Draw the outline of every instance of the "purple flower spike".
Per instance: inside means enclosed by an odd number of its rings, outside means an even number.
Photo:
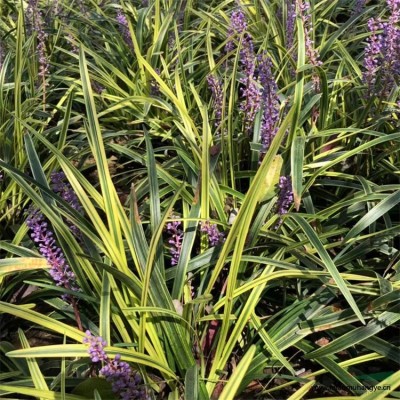
[[[167,231],[170,235],[168,242],[171,246],[170,251],[171,256],[172,254],[171,265],[177,265],[179,260],[182,246],[183,236],[183,232],[181,228],[181,221],[174,221],[167,224]],[[173,218],[177,218],[175,215]]]
[[[222,119],[223,109],[223,90],[221,81],[213,75],[208,75],[207,80],[208,86],[212,93],[212,97],[214,102],[215,118],[215,127],[219,127]]]
[[[306,2],[302,0],[297,0],[297,3],[301,18],[303,22],[303,25],[305,40],[306,55],[308,59],[309,63],[315,67],[321,66],[323,64],[319,57],[319,52],[314,46],[314,42],[311,37],[311,35],[313,28],[310,11],[310,3]],[[320,84],[319,77],[315,72],[312,77],[314,89],[317,93],[320,89]]]
[[[148,398],[145,388],[141,385],[142,381],[141,376],[133,371],[127,362],[121,361],[121,357],[118,353],[113,360],[109,358],[104,349],[107,345],[106,341],[101,336],[93,336],[88,329],[82,342],[89,345],[88,353],[93,363],[104,362],[103,366],[100,370],[100,375],[104,376],[107,381],[111,383],[112,391],[119,396],[120,399],[125,400],[144,400]]]
[[[286,47],[288,51],[292,48],[294,39],[294,34],[296,15],[296,9],[294,0],[286,0],[287,8],[286,30],[285,32],[286,34]]]
[[[42,14],[38,6],[38,0],[29,0],[28,5],[26,12],[27,19],[30,23],[30,28],[28,31],[28,35],[35,31],[37,38],[37,45],[39,64],[39,72],[38,76],[42,78],[43,84],[45,84],[45,79],[48,73],[49,67],[49,62],[46,53],[46,42],[48,35],[43,29],[43,19]]]
[[[294,199],[293,197],[292,186],[291,178],[288,176],[281,176],[279,180],[278,188],[280,189],[277,204],[277,213],[281,216],[287,213]]]
[[[69,183],[65,181],[66,177],[64,172],[53,172],[50,176],[51,186],[52,190],[65,200],[71,207],[77,211],[82,214],[83,213],[83,209],[80,203],[76,194]],[[69,227],[75,236],[80,239],[81,237],[81,233],[77,227],[73,223],[68,222]]]
[[[108,357],[104,349],[107,345],[106,341],[101,337],[99,337],[93,336],[89,330],[88,329],[85,333],[86,335],[84,339],[83,338],[83,343],[88,344],[89,344],[89,347],[88,352],[93,363],[94,362],[107,361]]]
[[[367,41],[367,45],[365,49],[363,81],[367,84],[367,97],[374,95],[383,99],[387,98],[398,80],[400,72],[400,29],[397,24],[400,20],[400,0],[387,0],[388,7],[391,13],[387,22],[384,22],[380,19],[371,18],[368,22],[368,27],[371,34]],[[381,79],[376,79],[378,75]],[[379,87],[377,87],[377,82],[379,82]]]
[[[243,32],[247,30],[247,24],[246,19],[244,14],[241,10],[237,10],[232,13],[230,20],[230,26],[228,30],[228,41],[225,47],[225,52],[228,53],[234,50],[236,46],[235,45],[233,39],[235,35],[239,35],[243,33]]]
[[[260,162],[268,150],[278,130],[277,124],[279,117],[279,112],[280,106],[277,91],[278,93],[278,88],[272,73],[272,63],[269,57],[265,54],[258,56],[259,62],[258,70],[260,83],[262,88],[262,108],[263,110],[261,126],[261,139],[262,149],[260,155]]]
[[[129,28],[128,21],[125,15],[124,16],[120,10],[118,10],[116,21],[117,21],[119,25],[119,29],[123,37],[125,42],[133,49],[133,44]]]
[[[140,387],[141,382],[141,378],[139,374],[133,372],[128,363],[121,361],[121,356],[117,354],[113,361],[109,361],[100,371],[100,374],[104,376],[107,381],[111,382],[113,392],[119,394],[120,398],[124,400],[147,399],[147,395],[145,389]]]
[[[200,228],[201,232],[206,233],[208,237],[208,241],[210,246],[213,247],[217,246],[219,244],[223,243],[225,239],[223,233],[219,231],[216,224],[211,224],[207,221],[208,222],[201,223],[201,227]]]
[[[78,289],[75,276],[67,262],[65,257],[61,249],[57,247],[53,232],[49,228],[47,223],[42,213],[37,210],[31,210],[26,222],[31,231],[31,238],[39,248],[39,251],[46,259],[51,268],[49,272],[57,286],[62,286],[70,290],[77,291]]]

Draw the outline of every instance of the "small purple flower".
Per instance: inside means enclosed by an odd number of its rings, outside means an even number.
[[[216,224],[211,224],[208,221],[206,222],[201,223],[200,231],[207,234],[208,238],[209,245],[212,247],[218,246],[216,245],[223,243],[224,239],[224,235],[221,231],[220,233]]]
[[[287,213],[290,207],[293,202],[292,184],[290,176],[281,176],[279,180],[278,186],[280,190],[278,199],[276,205],[278,214],[281,216]]]
[[[54,234],[49,227],[42,213],[36,209],[32,209],[30,212],[26,222],[31,231],[31,238],[39,248],[39,251],[46,259],[51,268],[49,272],[57,286],[62,286],[70,290],[77,291],[78,289],[75,276],[67,262],[62,250],[57,246],[54,238]]]
[[[183,232],[181,228],[181,221],[175,221],[167,223],[167,231],[171,237],[167,242],[171,245],[170,249],[170,253],[172,256],[171,265],[177,265],[179,260],[182,246],[183,236]],[[173,216],[174,219],[179,217]]]

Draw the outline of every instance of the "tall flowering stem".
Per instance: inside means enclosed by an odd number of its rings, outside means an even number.
[[[356,16],[360,15],[365,7],[366,3],[366,0],[356,0],[354,4],[354,6],[353,11],[351,16]]]
[[[107,345],[106,341],[101,337],[92,335],[92,334],[88,329],[82,343],[89,345],[88,353],[93,363],[102,363],[102,367],[99,372],[107,381],[111,383],[112,391],[123,400],[144,400],[148,398],[145,388],[141,385],[142,381],[141,376],[133,371],[127,362],[121,361],[121,357],[118,353],[114,359],[110,359],[104,349]]]

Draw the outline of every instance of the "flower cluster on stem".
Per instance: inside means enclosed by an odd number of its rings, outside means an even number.
[[[50,176],[51,186],[52,190],[60,196],[64,200],[74,209],[80,213],[83,214],[83,209],[80,203],[76,194],[69,183],[66,179],[64,172],[53,172]],[[68,225],[75,236],[75,237],[81,238],[81,233],[79,229],[75,225],[68,221]]]
[[[104,349],[107,345],[106,341],[101,337],[92,335],[92,334],[88,329],[82,342],[89,345],[88,353],[93,363],[102,363],[102,367],[99,372],[111,384],[113,392],[118,395],[121,400],[140,400],[148,398],[145,388],[141,385],[142,381],[141,376],[132,370],[128,363],[121,361],[121,356],[118,354],[111,360]]]
[[[57,286],[61,286],[69,290],[75,291],[79,290],[75,275],[68,264],[62,249],[57,246],[52,230],[49,228],[48,223],[42,213],[36,209],[31,209],[26,222],[31,231],[31,237],[38,247],[41,254],[47,261],[50,267],[50,274]],[[70,302],[73,308],[78,328],[82,331],[82,324],[76,300],[73,296],[66,294],[61,297],[66,301]]]
[[[306,55],[311,65],[315,67],[321,66],[323,64],[320,59],[318,50],[314,46],[314,42],[312,39],[312,34],[313,28],[310,11],[310,3],[306,2],[302,0],[297,0],[297,4],[300,16],[302,20],[305,40]],[[318,74],[313,73],[312,77],[314,89],[318,93],[320,89],[320,83]]]
[[[278,186],[279,190],[279,194],[276,206],[277,212],[280,217],[287,213],[294,199],[293,197],[291,176],[281,176],[279,180]],[[281,218],[278,225],[279,226],[283,219]]]
[[[62,286],[69,290],[77,291],[78,287],[75,275],[68,264],[63,252],[57,245],[52,231],[49,227],[49,225],[44,216],[38,209],[31,209],[28,217],[26,221],[27,225],[31,231],[31,238],[39,248],[39,252],[45,257],[50,267],[50,274],[57,286]]]
[[[225,47],[225,52],[228,53],[232,51],[236,48],[234,41],[234,37],[237,35],[240,35],[247,30],[247,24],[246,19],[244,13],[240,10],[235,10],[232,14],[230,20],[230,25],[228,29],[228,40]]]
[[[368,28],[370,33],[365,50],[364,64],[365,70],[363,74],[363,80],[367,86],[367,97],[375,95],[381,98],[387,98],[389,94],[395,85],[400,73],[400,29],[398,26],[400,19],[400,0],[387,0],[387,4],[390,11],[389,19],[385,22],[380,19],[371,18],[368,22]]]
[[[27,17],[30,23],[32,31],[36,33],[37,37],[37,47],[39,63],[39,74],[38,74],[42,81],[43,86],[46,87],[46,77],[48,73],[49,69],[49,62],[46,53],[46,42],[48,35],[43,29],[43,19],[42,14],[38,7],[38,0],[29,0],[27,10]]]
[[[262,110],[261,133],[261,140],[262,148],[260,154],[260,160],[261,162],[278,130],[277,123],[279,119],[279,113],[280,105],[277,93],[278,89],[277,85],[272,73],[272,63],[270,58],[265,54],[261,54],[258,58],[259,63],[258,68],[259,81],[262,88],[261,97]]]
[[[213,247],[217,246],[219,244],[223,243],[225,239],[224,235],[221,231],[220,233],[216,224],[212,224],[208,221],[205,222],[201,223],[200,227],[200,231],[207,234],[208,241],[210,246]]]
[[[222,83],[220,79],[213,75],[207,75],[207,82],[208,86],[211,91],[214,104],[215,116],[215,127],[217,128],[221,125],[223,110],[223,90]]]
[[[287,11],[286,24],[285,37],[286,47],[289,52],[292,49],[294,38],[295,23],[296,17],[296,9],[295,2],[292,0],[286,0]]]
[[[177,265],[180,257],[182,245],[183,237],[183,231],[181,228],[182,224],[181,221],[176,220],[168,223],[167,226],[167,231],[170,236],[168,242],[171,246],[170,247],[170,253],[172,256],[171,265]],[[173,218],[177,218],[175,215]]]
[[[257,81],[254,76],[256,65],[256,58],[254,50],[254,46],[252,37],[247,31],[247,24],[245,16],[241,10],[232,12],[230,22],[230,26],[228,32],[228,40],[224,50],[228,53],[235,49],[234,37],[240,38],[240,70],[241,74],[240,83],[242,84],[241,93],[242,101],[240,105],[240,110],[243,116],[244,130],[248,135],[253,125],[255,116],[259,110],[261,105],[261,92]]]
[[[133,49],[133,44],[129,28],[128,21],[125,15],[124,16],[120,10],[118,10],[116,20],[119,25],[119,29],[123,37],[125,42],[127,43],[129,47]]]

